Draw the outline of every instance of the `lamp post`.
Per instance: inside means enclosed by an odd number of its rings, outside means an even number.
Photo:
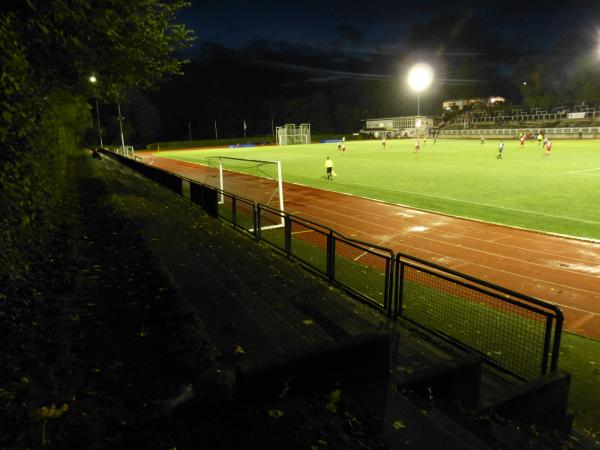
[[[117,101],[118,113],[118,118],[120,130],[121,143],[122,149],[122,154],[125,155],[125,151],[124,138],[123,132],[122,121],[125,118],[121,115],[120,102]]]
[[[103,144],[101,128],[99,112],[99,109],[97,96],[95,96],[95,104],[97,117],[98,137],[99,135],[100,148],[103,148]],[[97,78],[93,75],[88,78],[89,82],[95,85],[97,82]]]
[[[418,123],[417,128],[420,128],[421,124],[420,115],[420,93],[429,87],[433,80],[433,69],[428,64],[422,63],[415,64],[409,71],[407,81],[410,89],[417,93],[417,109]]]

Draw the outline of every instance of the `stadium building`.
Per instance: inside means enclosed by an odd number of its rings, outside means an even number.
[[[428,135],[439,123],[441,119],[435,116],[399,116],[401,117],[379,118],[362,119],[363,125],[359,133],[377,138],[380,138],[384,136],[393,138],[398,137],[413,137],[419,135]]]
[[[505,104],[506,100],[504,97],[498,96],[494,96],[485,98],[465,99],[456,99],[443,101],[442,106],[445,111],[456,110],[462,111],[467,107],[472,107],[479,106],[490,107],[497,106]]]

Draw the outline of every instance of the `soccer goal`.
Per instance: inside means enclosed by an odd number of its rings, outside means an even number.
[[[213,156],[206,159],[208,169],[206,177],[206,184],[218,187],[222,191],[218,195],[218,205],[224,205],[226,201],[223,191],[238,195],[268,206],[276,210],[284,212],[284,202],[281,161],[258,160],[220,156]],[[278,215],[276,221],[268,225],[261,226],[261,229],[275,228],[284,226],[284,217]]]
[[[124,146],[123,148],[121,147],[115,147],[114,153],[133,159],[135,158],[135,152],[133,146]]]
[[[300,124],[298,127],[294,124],[287,124],[280,127],[276,127],[276,136],[278,145],[286,145],[311,144],[310,124]]]

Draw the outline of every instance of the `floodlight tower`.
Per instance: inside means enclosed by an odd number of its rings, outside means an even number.
[[[418,63],[411,67],[408,73],[407,81],[410,88],[417,93],[417,116],[420,117],[420,93],[429,87],[433,80],[433,69],[427,63]],[[420,122],[418,126],[420,128]]]

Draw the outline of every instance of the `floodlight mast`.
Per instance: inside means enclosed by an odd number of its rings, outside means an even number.
[[[407,80],[410,88],[417,93],[417,116],[420,117],[420,93],[429,87],[433,80],[433,69],[427,63],[417,63],[409,71]]]

